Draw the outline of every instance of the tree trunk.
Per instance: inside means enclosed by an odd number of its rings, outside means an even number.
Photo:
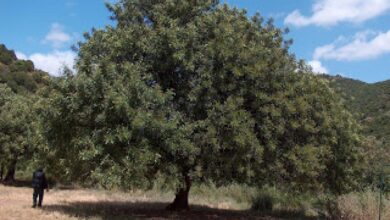
[[[185,174],[184,177],[185,186],[181,188],[179,188],[176,194],[174,201],[169,205],[168,205],[166,209],[170,211],[178,211],[189,210],[189,208],[188,197],[191,186],[191,179],[188,174]]]
[[[15,176],[16,166],[17,160],[13,160],[8,167],[6,177],[5,175],[4,182],[9,183],[13,183],[15,180]]]
[[[4,165],[2,164],[0,164],[0,181],[4,180],[3,179],[4,169]]]

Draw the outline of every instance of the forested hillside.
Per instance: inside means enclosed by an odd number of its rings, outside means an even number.
[[[390,80],[385,81],[372,84],[370,84],[356,80],[340,77],[341,76],[333,77],[327,76],[330,80],[332,87],[342,94],[350,111],[354,113],[363,126],[363,131],[366,136],[374,136],[386,146],[389,146],[390,142]]]
[[[33,62],[29,60],[18,60],[13,50],[8,50],[6,46],[0,43],[0,83],[5,83],[9,87],[15,92],[21,94],[27,94],[36,92],[38,88],[46,84],[47,84],[49,75],[42,71],[35,69]]]

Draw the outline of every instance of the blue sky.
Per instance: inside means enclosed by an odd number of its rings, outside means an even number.
[[[337,74],[371,83],[390,79],[390,0],[248,0],[220,0],[231,6],[246,9],[249,16],[258,12],[266,18],[273,17],[277,26],[282,28],[289,27],[290,32],[286,37],[295,40],[291,50],[298,58],[306,60],[318,72],[325,72],[333,75]],[[83,39],[82,34],[93,27],[100,28],[112,23],[109,19],[109,14],[104,5],[105,0],[36,0],[32,1],[20,0],[0,0],[0,43],[4,43],[9,48],[15,50],[20,58],[33,60],[36,66],[55,75],[59,74],[59,69],[63,64],[72,65],[75,55],[70,49],[71,45]]]

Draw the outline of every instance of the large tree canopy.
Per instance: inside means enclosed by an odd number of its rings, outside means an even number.
[[[354,186],[356,171],[354,164],[358,159],[359,144],[358,127],[350,115],[343,107],[338,97],[328,86],[326,81],[318,78],[288,52],[289,41],[284,41],[283,32],[257,15],[249,19],[245,11],[230,8],[211,0],[184,1],[174,0],[157,1],[143,0],[123,0],[109,7],[117,26],[93,31],[80,46],[76,76],[68,75],[53,84],[54,93],[48,99],[43,116],[46,135],[50,145],[70,176],[86,179],[108,186],[130,186],[152,180],[158,173],[181,182],[172,209],[186,208],[188,204],[188,194],[192,181],[209,179],[221,185],[234,181],[255,184],[284,184],[298,190],[327,190],[342,192]]]
[[[163,93],[158,86],[151,87],[146,84],[147,78],[142,76],[140,67],[132,65],[125,65],[119,73],[111,64],[105,68],[96,69],[92,75],[81,72],[75,76],[69,76],[52,84],[50,91],[50,97],[41,104],[40,114],[43,119],[43,131],[49,142],[49,146],[54,146],[49,151],[48,159],[54,161],[57,166],[51,167],[53,172],[62,172],[64,167],[69,181],[83,180],[84,183],[97,183],[106,187],[111,187],[121,185],[125,187],[140,186],[147,183],[158,170],[170,173],[171,165],[174,161],[164,159],[169,157],[180,161],[181,154],[185,154],[186,147],[185,138],[181,138],[182,133],[178,126],[180,119],[171,109],[169,100],[172,95]],[[64,173],[59,173],[59,177],[64,176]],[[193,150],[191,146],[187,152]]]

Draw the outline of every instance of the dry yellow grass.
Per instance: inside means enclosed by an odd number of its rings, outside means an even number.
[[[335,200],[336,207],[333,207],[335,212],[335,216],[333,216],[333,219],[340,220],[373,220],[378,219],[379,209],[379,201],[377,192],[372,192],[369,191],[361,193],[352,193],[338,197],[336,201]],[[390,204],[388,199],[383,198],[382,218],[380,219],[386,220],[390,220]]]
[[[32,189],[25,187],[13,187],[0,185],[0,220],[27,220],[34,219],[50,220],[54,219],[59,220],[70,219],[68,220],[85,219],[107,220],[116,219],[257,219],[268,220],[273,218],[256,216],[256,214],[243,210],[233,210],[233,202],[229,201],[222,202],[217,200],[214,204],[209,204],[205,206],[200,199],[195,198],[189,202],[192,202],[191,211],[181,212],[170,212],[164,211],[164,207],[173,199],[173,195],[166,193],[146,192],[138,191],[130,193],[126,193],[80,189],[63,190],[55,189],[45,194],[43,205],[41,209],[31,207],[32,203]]]

